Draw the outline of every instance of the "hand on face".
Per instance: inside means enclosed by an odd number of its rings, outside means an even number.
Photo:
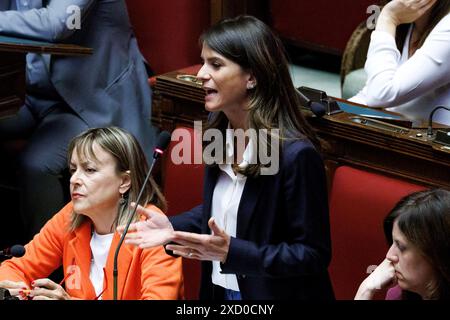
[[[212,231],[212,235],[202,234],[198,234],[186,232],[175,232],[172,241],[178,244],[167,245],[167,250],[173,250],[174,255],[179,255],[186,258],[209,261],[218,261],[225,263],[228,253],[230,242],[230,236],[223,230],[219,228],[215,222],[214,218],[212,218],[207,222]]]
[[[138,214],[143,215],[148,219],[130,224],[127,234],[125,238],[125,243],[137,246],[141,248],[148,248],[166,244],[171,241],[174,230],[169,220],[165,215],[148,209],[138,205],[136,212]],[[121,234],[124,232],[125,226],[120,226],[116,229]],[[130,206],[135,207],[134,202]]]
[[[387,259],[385,259],[369,276],[365,281],[367,282],[367,287],[371,290],[380,290],[391,286],[396,283],[395,270],[392,262]]]
[[[411,23],[415,21],[421,17],[435,4],[437,0],[391,0],[383,9],[381,13],[386,18],[390,19],[396,26],[407,23]]]
[[[71,298],[63,288],[58,284],[49,279],[39,279],[31,282],[32,288],[28,296],[34,300],[70,300]]]

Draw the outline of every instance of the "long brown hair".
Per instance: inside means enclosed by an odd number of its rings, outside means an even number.
[[[126,201],[119,206],[119,211],[114,226],[120,225],[126,223],[132,211],[128,205],[132,202],[136,202],[139,191],[142,186],[148,170],[148,166],[145,155],[135,137],[121,128],[113,127],[107,127],[103,128],[96,128],[90,129],[82,133],[73,139],[69,145],[68,150],[68,157],[69,166],[74,150],[80,159],[87,158],[97,160],[92,146],[96,144],[111,155],[116,161],[116,173],[119,174],[129,171],[131,183],[130,187],[124,196]],[[139,202],[140,206],[145,206],[150,203],[155,205],[162,210],[166,211],[166,202],[155,181],[150,176],[150,178],[144,189],[143,194]],[[84,215],[72,213],[71,231],[80,226],[86,218]]]
[[[248,128],[255,129],[265,129],[269,131],[273,129],[279,129],[279,139],[308,139],[319,148],[320,143],[311,127],[306,121],[300,109],[301,103],[297,92],[294,86],[289,72],[287,59],[284,48],[280,40],[265,23],[252,16],[243,15],[234,18],[222,20],[204,33],[200,38],[200,45],[206,44],[209,48],[237,64],[244,70],[250,73],[255,77],[257,85],[252,89],[248,91],[250,102],[248,108],[249,113],[248,120]],[[205,130],[209,128],[216,128],[224,132],[227,127],[228,120],[223,112],[212,113]],[[261,166],[258,158],[258,163],[239,171],[243,174],[249,176],[258,176]],[[270,151],[270,141],[267,142]]]
[[[401,199],[385,219],[384,224],[384,232],[389,244],[393,243],[392,232],[394,222],[397,221],[399,229],[405,236],[421,253],[430,263],[435,270],[438,277],[438,281],[433,298],[450,300],[450,191],[442,189],[433,189],[414,193]]]

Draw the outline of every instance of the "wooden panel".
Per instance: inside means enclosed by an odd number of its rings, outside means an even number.
[[[214,24],[221,20],[224,15],[223,12],[223,0],[211,0],[211,19],[210,17],[211,24]]]
[[[25,53],[19,53],[1,52],[0,50],[0,117],[11,115],[16,113],[19,108],[23,105],[25,97]]]
[[[354,123],[350,120],[354,115],[346,113],[340,113],[330,116],[325,116],[322,120],[312,117],[308,118],[324,142],[324,149],[325,157],[340,164],[345,164],[396,177],[423,185],[450,188],[450,151],[422,137],[415,137],[419,133],[424,133],[424,130],[416,129],[407,130],[403,133],[396,133],[386,132]]]
[[[26,53],[30,52],[39,53],[55,54],[60,55],[89,55],[94,51],[90,48],[69,44],[63,44],[51,43],[20,38],[18,38],[0,35],[0,51],[16,52],[21,53]]]
[[[157,77],[153,98],[152,119],[154,125],[165,130],[171,131],[177,126],[193,126],[193,121],[199,120],[202,121],[206,120],[208,114],[203,106],[204,98],[204,91],[198,83],[192,81],[180,80],[179,77],[186,74],[176,71]]]
[[[26,56],[27,52],[44,53],[62,55],[88,55],[92,53],[92,49],[75,45],[50,43],[0,35],[0,117],[11,115],[16,113],[23,104],[25,99],[25,93],[26,81],[25,76]]]
[[[323,152],[327,166],[327,171],[330,183],[334,171],[337,166],[345,164],[409,181],[424,186],[450,188],[450,151],[447,147],[434,143],[427,138],[424,129],[406,129],[399,132],[391,132],[355,123],[350,119],[355,115],[342,112],[318,119],[309,111],[304,109],[304,114],[315,129],[323,142]],[[153,123],[160,128],[171,131],[178,125],[193,125],[193,121],[207,119],[207,113],[204,108],[204,93],[199,84],[178,79],[180,72],[172,72],[157,77],[153,107]]]
[[[246,14],[255,16],[264,21],[267,21],[269,14],[269,0],[211,0],[211,23],[213,24],[219,21],[224,18],[234,17],[238,15]]]

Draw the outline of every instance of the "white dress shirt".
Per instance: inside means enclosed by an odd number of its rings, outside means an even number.
[[[247,177],[239,173],[234,173],[231,164],[220,164],[219,167],[221,171],[214,189],[212,201],[212,217],[214,217],[217,224],[220,228],[224,229],[226,233],[232,237],[236,237],[237,215],[240,202],[247,178]],[[220,261],[213,261],[212,278],[213,283],[224,288],[239,291],[236,274],[221,274]],[[251,137],[243,154],[243,160],[238,166],[244,168],[250,163],[256,153],[255,142]],[[226,151],[228,159],[233,159],[234,148],[233,145],[233,134],[231,128],[226,131]]]
[[[365,67],[368,78],[366,85],[358,94],[348,100],[373,107],[389,107],[387,110],[399,113],[412,120],[427,121],[429,115],[433,108],[439,105],[450,106],[450,14],[447,14],[436,26],[431,32],[422,46],[409,58],[409,48],[412,29],[411,25],[401,54],[397,48],[395,38],[389,33],[382,31],[373,31]],[[441,109],[434,116],[433,120],[450,126],[450,112]]]

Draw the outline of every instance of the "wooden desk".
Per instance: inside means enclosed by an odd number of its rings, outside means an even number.
[[[30,52],[39,53],[43,53],[55,55],[88,55],[92,53],[92,49],[74,45],[62,44],[56,44],[11,37],[0,35],[0,117],[7,116],[16,113],[19,108],[23,105],[25,96],[25,80],[26,54]]]
[[[355,122],[355,115],[344,112],[318,118],[314,117],[310,111],[304,110],[305,116],[315,129],[323,142],[323,150],[330,182],[335,168],[340,165],[344,164],[410,181],[419,184],[432,187],[444,187],[450,190],[450,150],[443,146],[428,140],[425,130],[415,129],[406,129],[396,132],[388,130],[396,127],[376,128]],[[193,120],[205,120],[207,116],[204,106],[204,92],[199,84],[191,81],[179,80],[181,72],[175,71],[157,77],[154,93],[152,118],[154,125],[166,130],[172,131],[176,126],[193,126]]]
[[[160,76],[157,76],[153,94],[152,115],[152,121],[154,125],[165,130],[172,131],[178,126],[193,126],[193,121],[200,120],[205,121],[209,113],[204,108],[204,98],[205,94],[200,84],[192,81],[181,80],[179,77],[185,74],[178,71],[174,71]]]

